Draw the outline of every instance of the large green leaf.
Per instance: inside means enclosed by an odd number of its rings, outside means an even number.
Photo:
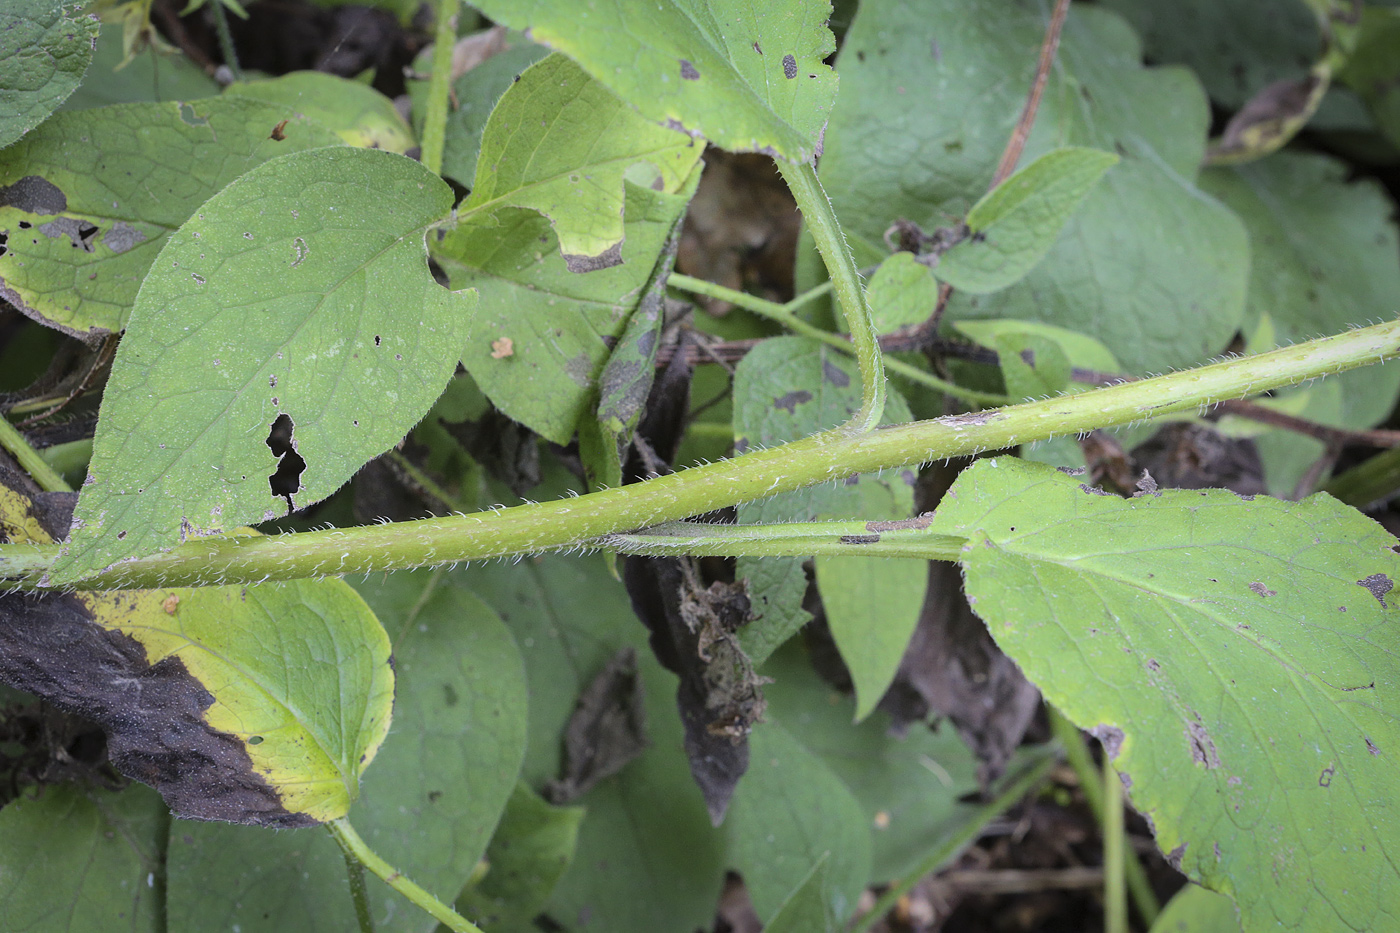
[[[775,8],[745,0],[662,0],[656,3],[608,3],[583,6],[564,0],[483,0],[476,4],[486,15],[570,56],[648,119],[681,129],[732,151],[759,151],[803,163],[821,152],[821,134],[836,91],[836,75],[822,62],[834,49],[834,41],[824,22],[831,11],[827,0],[796,0]]]
[[[776,915],[789,895],[800,886],[814,867],[825,860],[824,902],[834,916],[843,920],[852,913],[871,872],[871,832],[861,807],[844,783],[790,731],[777,723],[758,724],[750,735],[751,765],[734,794],[727,818],[731,823],[729,859],[731,866],[741,874],[758,915],[764,922]]]
[[[1084,5],[1072,8],[1025,156],[1026,160],[1062,146],[1086,146],[1121,154],[1122,160],[1088,196],[1044,259],[1027,277],[1007,290],[983,297],[955,293],[949,315],[1032,319],[1095,335],[1133,372],[1189,365],[1219,352],[1233,335],[1243,309],[1249,248],[1239,220],[1192,184],[1203,154],[1210,111],[1195,79],[1183,68],[1142,68],[1137,39],[1119,17]],[[863,3],[839,57],[844,91],[833,111],[820,173],[861,265],[883,259],[883,233],[901,217],[928,231],[955,223],[985,192],[1031,84],[1049,10],[1035,0],[979,0],[930,8],[884,0]]]
[[[454,898],[481,857],[513,787],[524,747],[527,697],[518,649],[497,615],[463,589],[436,585],[440,576],[421,571],[362,584],[361,589],[392,633],[398,688],[394,730],[364,778],[361,794],[349,818],[372,848],[413,879],[444,900]],[[297,831],[275,834],[221,825],[180,823],[172,834],[170,854],[170,929],[240,928],[245,931],[343,931],[357,927],[340,850],[325,832]],[[390,889],[371,880],[370,905],[378,930],[431,933],[437,923]]]
[[[1400,267],[1395,260],[1400,243],[1392,216],[1396,206],[1380,186],[1370,181],[1348,182],[1345,164],[1321,155],[1282,153],[1240,168],[1211,170],[1202,175],[1202,185],[1235,210],[1249,229],[1253,255],[1245,334],[1251,350],[1257,352],[1344,330],[1393,315],[1400,290]],[[1286,406],[1291,413],[1341,428],[1366,429],[1387,419],[1400,393],[1400,368],[1373,366],[1332,378],[1325,383],[1277,394],[1272,403]],[[1264,458],[1269,489],[1286,496],[1322,450],[1293,432],[1275,431],[1255,438]]]
[[[76,512],[76,527],[54,572],[55,581],[72,581],[128,557],[157,552],[183,540],[262,520],[324,498],[341,486],[363,463],[397,443],[442,392],[463,346],[475,295],[449,292],[431,279],[425,261],[424,235],[451,207],[451,188],[410,159],[383,151],[338,147],[292,154],[258,167],[216,195],[169,240],[142,288],[105,394],[88,477]]]
[[[1178,892],[1166,906],[1151,927],[1150,933],[1239,933],[1240,928],[1233,902],[1228,898],[1197,885],[1189,884]]]
[[[0,147],[8,146],[46,119],[78,86],[92,59],[98,32],[98,18],[82,13],[85,4],[71,0],[8,0],[0,14]]]
[[[122,330],[148,270],[169,236],[205,201],[246,171],[280,154],[341,143],[335,133],[298,119],[283,128],[283,141],[270,138],[281,117],[281,110],[249,100],[213,99],[190,102],[140,103],[58,114],[18,143],[0,152],[0,233],[8,237],[0,262],[0,294],[30,317],[85,339]]]
[[[117,793],[62,784],[25,792],[0,810],[0,926],[10,933],[89,933],[97,930],[154,933],[165,928],[157,920],[162,910],[150,879],[161,870],[161,852],[166,824],[164,805],[157,794],[137,783]]]
[[[624,590],[599,559],[548,557],[511,566],[495,564],[460,570],[451,576],[495,606],[515,634],[525,660],[530,696],[530,741],[521,777],[537,790],[562,774],[561,738],[581,694],[618,651],[630,647],[637,653],[637,668],[644,685],[649,748],[618,773],[595,786],[577,802],[586,808],[573,860],[556,887],[545,914],[567,931],[607,930],[611,933],[687,933],[711,923],[724,868],[722,838],[713,828],[702,796],[691,776],[675,704],[676,680],[651,657],[645,628],[637,621]]]
[[[1379,9],[1368,4],[1362,15],[1357,46],[1338,77],[1356,90],[1369,107],[1380,130],[1393,145],[1400,145],[1400,9]]]
[[[1235,899],[1245,930],[1345,931],[1389,928],[1400,896],[1400,822],[1393,756],[1400,745],[1400,686],[1392,675],[1398,650],[1394,581],[1400,576],[1400,544],[1374,522],[1324,496],[1295,503],[1218,491],[1173,490],[1126,500],[1106,495],[1048,467],[1000,457],[978,463],[956,482],[930,530],[967,536],[963,557],[967,591],[997,640],[1053,703],[1103,741],[1136,806],[1152,821],[1159,846],[1188,876]]]
[[[840,425],[860,407],[861,379],[853,359],[813,339],[802,337],[779,337],[764,341],[747,354],[735,370],[733,423],[737,450],[774,446]],[[908,470],[859,477],[739,505],[738,522],[812,521],[818,518],[904,519],[912,513],[914,473]],[[755,663],[760,663],[810,617],[801,605],[807,579],[799,558],[739,558],[737,576],[746,580],[755,620],[739,631],[740,643]],[[877,605],[841,602],[834,623],[842,649],[861,650],[859,633],[881,625],[905,629],[905,642],[915,623],[923,586],[895,564],[868,561],[864,566],[874,581],[899,607],[915,606],[909,617],[883,617]],[[907,405],[898,392],[891,390],[885,409],[886,424],[912,420]],[[876,673],[861,694],[873,705],[883,690]],[[871,672],[897,664],[882,653],[883,662],[872,663]]]

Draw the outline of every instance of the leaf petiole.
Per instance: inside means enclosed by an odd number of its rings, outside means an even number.
[[[352,860],[366,868],[417,906],[432,916],[455,933],[482,933],[481,929],[448,907],[427,891],[407,878],[373,852],[345,818],[340,818],[325,825],[346,856],[347,860]]]

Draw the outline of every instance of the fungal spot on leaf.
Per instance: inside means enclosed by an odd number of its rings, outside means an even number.
[[[762,50],[759,42],[755,41],[752,45],[753,48],[756,53],[762,54]]]
[[[102,236],[101,243],[114,253],[118,254],[126,252],[138,244],[147,240],[147,236],[142,231],[123,221],[118,221]]]
[[[54,238],[66,236],[70,239],[72,247],[81,249],[86,252],[94,252],[92,240],[99,228],[92,224],[75,218],[65,217],[59,217],[54,220],[39,226],[40,232],[49,237]]]
[[[850,385],[850,376],[843,370],[828,359],[824,359],[822,364],[823,376],[824,381],[838,388],[844,388]]]
[[[882,537],[878,534],[872,534],[868,535],[842,535],[839,539],[841,543],[859,545],[879,542]]]
[[[300,477],[306,467],[306,461],[297,453],[293,436],[294,424],[289,416],[283,412],[272,424],[266,442],[275,457],[279,458],[278,469],[268,478],[272,494],[286,499],[289,515],[294,509],[292,497],[301,488]]]
[[[24,212],[42,215],[54,215],[66,210],[68,205],[65,194],[48,180],[36,175],[29,175],[21,178],[12,185],[0,186],[0,207],[12,207]]]
[[[810,401],[813,397],[812,393],[805,390],[796,390],[779,397],[774,397],[774,407],[783,410],[793,415],[798,405]]]
[[[1365,740],[1368,751],[1373,755],[1379,755],[1380,751],[1378,747],[1374,744],[1370,738],[1366,736]]]
[[[596,256],[588,256],[577,254],[562,254],[568,269],[571,273],[581,274],[614,267],[621,264],[623,260],[621,254],[622,243],[620,241]]]
[[[1379,601],[1383,608],[1389,608],[1385,597],[1393,588],[1393,582],[1386,574],[1374,574],[1356,582],[1361,586],[1366,589]]]
[[[700,74],[689,60],[680,59],[680,72],[682,79],[694,81],[700,79]]]
[[[783,67],[785,78],[790,79],[795,79],[798,73],[797,63],[793,54],[786,54],[783,59]]]
[[[290,120],[284,119],[275,126],[270,133],[269,138],[275,141],[284,141],[286,138],[284,130]]]
[[[1092,735],[1099,740],[1110,760],[1117,758],[1124,740],[1123,730],[1113,725],[1101,724],[1089,730]]]
[[[1199,718],[1192,714],[1192,718],[1186,722],[1186,732],[1191,748],[1193,760],[1209,769],[1219,768],[1220,764],[1218,753],[1212,739]]]
[[[373,339],[375,347],[379,347],[382,343],[382,339],[380,335],[375,335]]]
[[[1268,588],[1261,582],[1253,582],[1249,584],[1249,589],[1257,595],[1266,598],[1277,595],[1276,591]]]
[[[1099,496],[1110,496],[1111,494],[1100,488],[1086,484],[1080,484],[1080,490],[1087,494]]]

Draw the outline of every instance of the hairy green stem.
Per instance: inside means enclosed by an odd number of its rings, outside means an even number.
[[[352,853],[349,849],[342,847],[342,852],[346,866],[350,892],[355,911],[360,933],[375,933],[375,926],[369,904],[367,888],[364,875],[364,866]]]
[[[862,406],[847,425],[848,431],[863,432],[873,430],[881,420],[886,392],[882,354],[851,250],[841,230],[830,201],[811,163],[792,163],[779,158],[776,163],[814,240],[830,276],[837,301],[851,338],[862,377]]]
[[[1123,787],[1119,776],[1105,754],[1102,769],[1102,779],[1104,794],[1104,812],[1102,821],[1105,899],[1105,933],[1128,933],[1126,888],[1125,881],[1125,840]]]
[[[855,355],[855,347],[849,340],[821,329],[797,316],[793,311],[794,303],[780,304],[736,290],[678,273],[673,273],[668,279],[668,284],[685,291],[727,301],[781,324],[792,332],[818,340],[843,352]],[[962,387],[894,358],[884,356],[883,364],[890,372],[974,404],[1000,406],[1016,401],[1006,396]],[[793,300],[806,302],[816,296],[809,292]]]
[[[371,850],[346,819],[342,818],[325,824],[348,858],[352,859],[376,875],[392,888],[456,933],[482,933],[480,928],[455,912],[431,894],[404,876]]]
[[[1051,704],[1048,709],[1052,732],[1063,748],[1067,762],[1075,772],[1089,807],[1106,838],[1107,831],[1104,827],[1105,808],[1103,775],[1093,762],[1091,754],[1082,732]],[[1134,852],[1127,849],[1123,865],[1129,894],[1141,918],[1149,928],[1154,922],[1162,909],[1141,863]]]
[[[10,453],[22,469],[31,476],[41,489],[51,492],[69,492],[74,491],[45,459],[32,447],[24,436],[4,417],[0,415],[0,448]]]
[[[456,39],[457,15],[460,9],[460,0],[438,0],[436,7],[436,25],[427,103],[421,140],[421,163],[436,175],[441,173],[450,90],[452,81],[452,54]]]
[[[923,527],[928,522],[917,519],[901,522],[855,520],[751,525],[734,525],[679,522],[662,524],[637,533],[600,536],[596,542],[598,547],[623,553],[651,556],[835,556],[879,556],[957,561],[966,542],[962,537],[926,532]]]
[[[852,475],[919,464],[1191,411],[1227,399],[1257,394],[1400,355],[1399,320],[1197,369],[999,409],[894,426],[854,436],[847,427],[627,486],[561,500],[409,522],[264,537],[214,537],[188,541],[169,551],[119,564],[81,583],[88,590],[217,584],[394,570],[596,545],[599,536],[624,533]],[[37,587],[57,554],[57,546],[0,545],[0,578],[22,587]]]
[[[921,861],[918,866],[883,892],[869,912],[860,917],[850,928],[850,933],[864,933],[893,909],[899,899],[908,893],[925,876],[940,869],[952,861],[966,847],[977,839],[988,824],[1028,794],[1044,780],[1056,762],[1055,756],[1048,754],[1026,769],[1010,783],[994,798],[983,805],[951,834],[940,841]]]

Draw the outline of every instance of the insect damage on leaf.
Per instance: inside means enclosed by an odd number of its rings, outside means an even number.
[[[273,455],[279,458],[277,470],[267,478],[272,494],[286,499],[289,514],[295,509],[292,496],[301,489],[300,478],[306,467],[306,462],[295,449],[294,424],[289,416],[283,412],[272,424],[266,442]]]

